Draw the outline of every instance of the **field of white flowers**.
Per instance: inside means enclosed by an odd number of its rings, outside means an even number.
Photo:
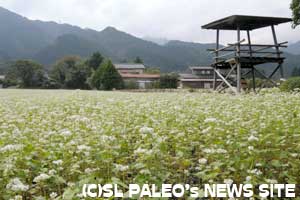
[[[159,185],[163,183],[187,183],[192,184],[233,182],[258,184],[265,183],[300,183],[300,94],[288,94],[276,92],[253,95],[234,96],[225,94],[201,93],[135,93],[113,92],[77,91],[8,90],[0,90],[0,199],[59,199],[80,199],[81,188],[84,183],[117,183],[123,185],[131,183],[149,183]]]

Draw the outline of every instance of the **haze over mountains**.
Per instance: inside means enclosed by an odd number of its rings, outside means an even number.
[[[206,50],[214,47],[214,44],[206,44],[177,41],[155,40],[155,38],[146,38],[144,40],[118,30],[112,27],[108,27],[101,31],[97,31],[89,29],[83,29],[79,27],[66,24],[60,24],[53,22],[45,22],[34,20],[30,20],[8,10],[0,7],[0,21],[1,25],[0,34],[0,63],[7,60],[24,59],[33,59],[38,61],[47,66],[51,66],[55,61],[66,55],[78,55],[82,57],[86,57],[99,50],[105,56],[111,58],[114,62],[131,61],[137,56],[141,57],[148,66],[160,67],[162,72],[183,71],[190,65],[208,65],[212,62],[212,57]],[[292,45],[288,50],[286,67],[287,65],[289,74],[295,66],[300,66],[300,42]]]
[[[289,46],[286,51],[289,53],[296,55],[300,55],[300,41],[297,42],[292,44],[289,44]]]

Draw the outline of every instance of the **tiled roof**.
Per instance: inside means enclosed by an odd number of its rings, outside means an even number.
[[[115,69],[145,69],[145,66],[142,64],[133,64],[125,63],[127,64],[123,63],[125,64],[115,64],[113,65],[117,68]]]

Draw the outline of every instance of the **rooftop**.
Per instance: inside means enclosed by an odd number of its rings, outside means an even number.
[[[126,63],[122,64],[124,63],[120,64],[114,64],[117,70],[118,69],[145,69],[145,66],[142,64],[138,64],[132,63],[134,64]]]
[[[201,27],[204,29],[211,29],[218,30],[216,29],[223,30],[237,30],[238,26],[241,30],[252,30],[261,28],[274,25],[278,25],[284,23],[290,22],[293,20],[290,18],[273,17],[255,16],[237,15],[233,15],[210,23]]]

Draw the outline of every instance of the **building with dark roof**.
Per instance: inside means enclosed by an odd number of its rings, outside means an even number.
[[[180,79],[180,87],[183,88],[188,88],[211,89],[213,88],[214,78],[214,70],[212,67],[204,66],[192,66],[188,68],[189,72],[190,73],[180,74],[179,73]],[[220,83],[222,81],[218,79],[218,83]]]
[[[160,78],[160,75],[158,74],[149,74],[145,73],[145,71],[146,67],[142,64],[133,64],[127,63],[125,64],[114,64],[116,68],[122,77],[125,83],[125,85],[130,85],[130,87],[135,88],[143,89],[147,88],[151,88],[155,82],[158,82]]]
[[[127,63],[123,63],[125,64],[114,64],[119,73],[125,74],[129,73],[130,74],[143,74],[145,71],[146,67],[142,64],[138,64],[132,63],[134,64]]]

